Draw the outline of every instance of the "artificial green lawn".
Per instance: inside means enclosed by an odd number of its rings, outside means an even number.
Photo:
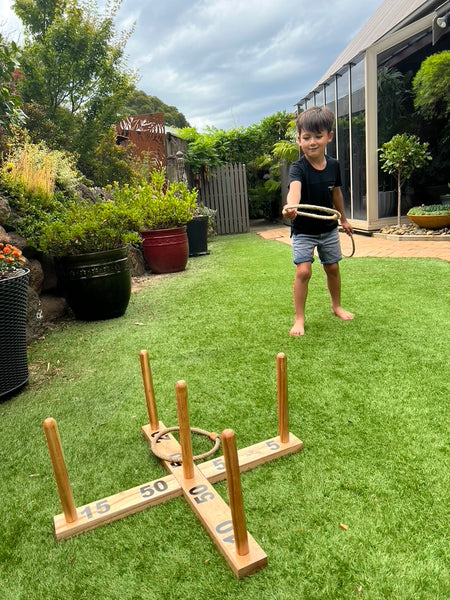
[[[307,330],[304,339],[291,339],[293,266],[290,247],[247,234],[218,238],[210,244],[211,255],[190,259],[186,272],[149,278],[148,287],[133,295],[124,318],[96,323],[71,322],[33,343],[29,351],[31,382],[22,393],[0,404],[0,516],[0,599],[5,600],[59,600],[328,599],[446,599],[450,588],[448,522],[449,264],[436,260],[355,258],[341,262],[343,307],[356,313],[354,322],[341,322],[331,314],[323,272],[315,262],[307,305]],[[166,475],[158,459],[150,453],[140,428],[148,422],[138,357],[141,348],[149,351],[159,416],[166,426],[177,425],[174,384],[182,378],[187,384],[191,425],[212,431],[234,428],[239,449],[277,435],[276,354],[283,351],[287,355],[290,431],[304,442],[304,451],[261,466],[241,476],[247,528],[269,557],[267,569],[238,581],[182,497],[177,498],[66,541],[55,542],[51,518],[61,510],[42,428],[43,420],[51,415],[57,422],[77,507]],[[226,499],[226,483],[214,487]]]

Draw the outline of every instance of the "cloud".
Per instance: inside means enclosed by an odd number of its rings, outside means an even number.
[[[135,29],[126,46],[128,66],[139,71],[140,78],[138,88],[170,105],[176,106],[192,125],[200,129],[210,126],[226,129],[237,126],[249,126],[281,110],[293,111],[295,103],[311,89],[381,3],[381,0],[367,0],[360,4],[351,0],[336,0],[332,2],[321,0],[182,0],[123,0],[116,21],[118,31],[127,30],[135,23]],[[2,3],[0,22],[12,15]]]

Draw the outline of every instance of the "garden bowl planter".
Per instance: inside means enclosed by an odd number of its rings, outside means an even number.
[[[417,225],[422,228],[431,229],[438,229],[450,226],[450,215],[407,215],[410,220]]]
[[[110,319],[122,316],[125,312],[131,296],[131,277],[126,248],[115,249],[87,254],[76,255],[59,258],[57,262],[58,275],[61,281],[64,294],[69,305],[77,319],[89,321]]]
[[[186,230],[186,226],[176,227],[177,228],[149,230],[141,232],[143,243],[142,247],[145,261],[150,270],[156,274],[170,273],[182,271],[186,268],[188,257],[188,240]]]
[[[27,384],[29,378],[26,342],[26,318],[29,274],[29,270],[21,270],[11,276],[0,279],[0,295],[2,307],[0,314],[0,341],[1,349],[0,372],[0,400],[3,400],[17,392]]]

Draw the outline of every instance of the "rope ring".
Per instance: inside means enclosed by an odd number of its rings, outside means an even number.
[[[341,216],[340,212],[336,210],[331,208],[313,205],[305,204],[298,204],[296,205],[288,205],[283,209],[283,213],[288,209],[296,209],[296,214],[301,216],[320,219],[325,220],[338,220]],[[317,214],[305,212],[301,211],[305,208],[307,209],[318,210],[327,214]]]
[[[180,427],[173,427],[160,430],[151,442],[151,450],[157,457],[168,462],[182,463],[182,458],[179,454],[179,458],[175,458],[176,455],[168,456],[156,449],[156,445],[161,438],[170,433],[180,430]],[[212,432],[210,433],[204,430],[196,428],[190,428],[190,432],[195,434],[204,436],[210,439],[213,443],[213,447],[208,451],[202,454],[193,457],[193,461],[205,459],[214,454],[218,449],[220,445],[220,438],[219,434]]]

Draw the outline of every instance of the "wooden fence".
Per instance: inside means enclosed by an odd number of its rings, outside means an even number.
[[[209,172],[207,180],[203,179],[198,195],[198,201],[210,208],[217,210],[217,231],[218,235],[237,233],[244,233],[249,231],[249,215],[245,164],[227,164],[216,167]]]

